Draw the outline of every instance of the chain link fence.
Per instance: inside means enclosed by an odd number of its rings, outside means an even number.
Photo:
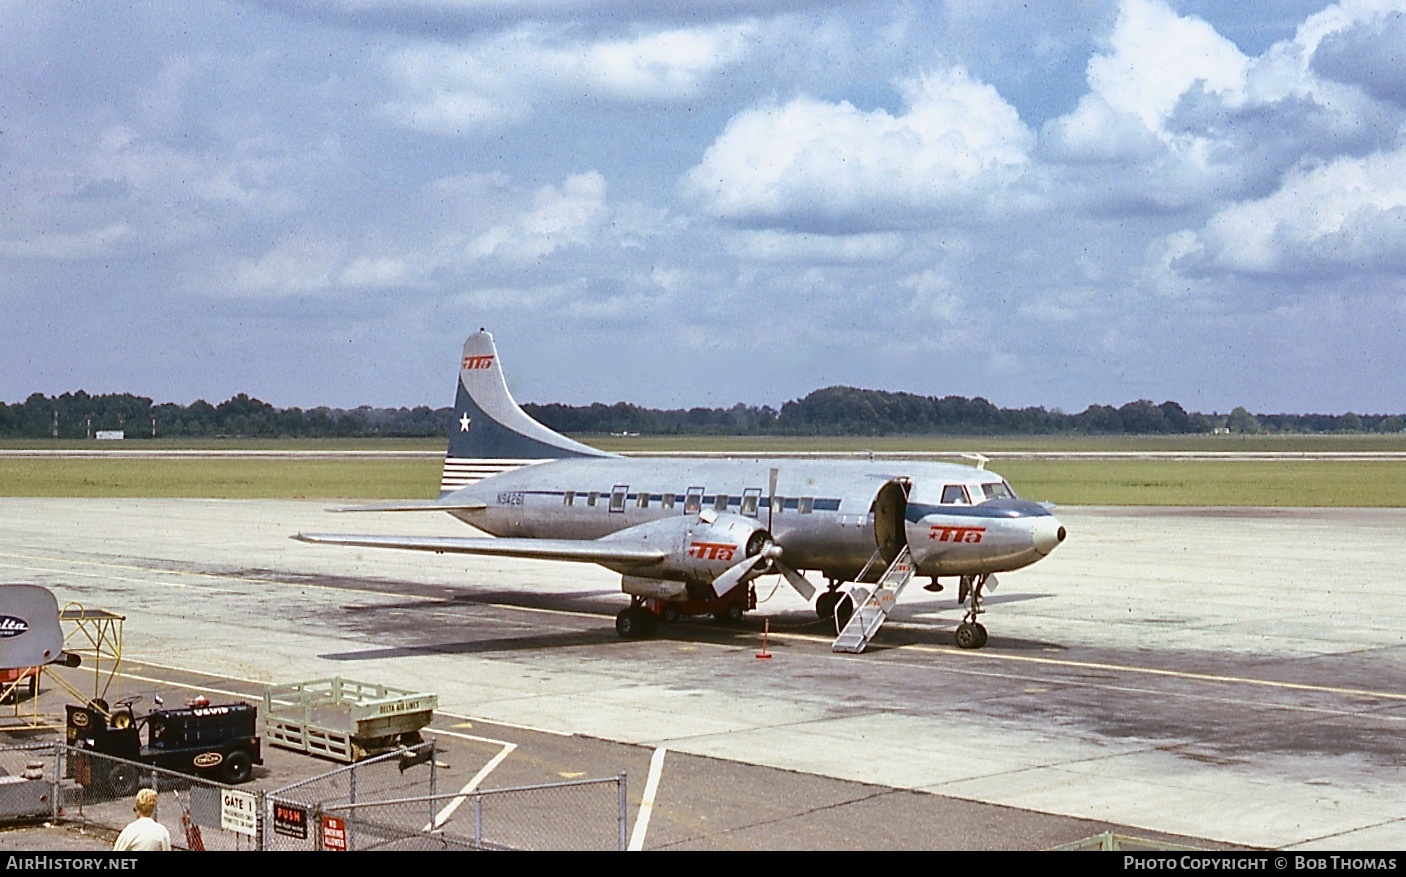
[[[151,788],[158,793],[157,819],[170,830],[173,848],[189,850],[625,850],[627,805],[625,776],[494,790],[444,790],[433,741],[342,767],[274,792],[231,786],[56,743],[0,747],[0,821],[58,820],[117,833],[133,819],[134,796],[139,788]]]
[[[324,812],[342,821],[352,849],[438,849],[596,851],[625,850],[625,777],[620,777],[422,797],[329,806]]]
[[[467,791],[440,789],[441,779],[431,742],[400,753],[365,760],[268,794],[268,804],[274,825],[268,839],[268,849],[425,850],[625,850],[625,776],[507,789]]]

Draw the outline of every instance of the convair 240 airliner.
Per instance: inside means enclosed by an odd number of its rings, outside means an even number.
[[[619,572],[631,604],[617,615],[616,630],[624,638],[645,638],[684,615],[708,614],[735,622],[756,605],[755,579],[778,573],[825,618],[835,619],[835,651],[861,652],[884,621],[899,594],[915,575],[931,578],[927,590],[940,590],[939,577],[957,577],[965,615],[954,636],[960,648],[981,648],[988,636],[979,621],[984,591],[996,584],[994,574],[1026,567],[1051,553],[1067,536],[1047,505],[1018,499],[1005,479],[980,465],[915,461],[809,459],[631,458],[598,450],[556,433],[527,415],[509,394],[492,336],[481,330],[466,340],[460,365],[455,414],[438,500],[424,503],[372,506],[358,511],[442,511],[496,538],[425,537],[303,533],[294,538],[313,543],[588,562]],[[817,588],[804,573],[823,574],[829,587]]]

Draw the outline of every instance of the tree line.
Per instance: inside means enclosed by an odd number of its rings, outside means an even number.
[[[1001,408],[982,398],[942,397],[831,386],[776,408],[739,403],[729,408],[654,409],[624,403],[571,406],[558,403],[522,405],[530,415],[559,432],[583,434],[636,433],[643,435],[787,435],[862,436],[901,435],[1077,435],[1237,433],[1400,433],[1406,425],[1402,415],[1253,414],[1239,406],[1228,414],[1188,412],[1176,402],[1133,401],[1119,407],[1092,405],[1075,415],[1041,407]],[[81,391],[50,397],[36,392],[20,404],[0,404],[0,438],[92,439],[98,431],[121,430],[127,438],[291,437],[296,438],[429,437],[446,435],[455,424],[452,408],[278,408],[242,393],[216,405],[200,400],[185,406],[128,394],[93,395]]]

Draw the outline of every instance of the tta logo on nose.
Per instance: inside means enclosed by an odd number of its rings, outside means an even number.
[[[928,539],[943,542],[980,543],[985,532],[985,527],[965,527],[932,525]]]
[[[490,368],[495,355],[473,355],[464,357],[462,363],[462,369],[467,370],[485,369]]]
[[[698,559],[728,561],[732,560],[736,550],[736,546],[726,543],[721,543],[696,541],[691,543],[687,551],[688,555]]]

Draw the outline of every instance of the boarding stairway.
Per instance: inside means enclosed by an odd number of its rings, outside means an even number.
[[[899,594],[914,576],[915,571],[910,549],[905,545],[873,586],[856,582],[849,589],[849,596],[855,607],[848,622],[832,644],[832,651],[856,654],[862,653],[887,618]],[[863,571],[858,578],[865,578]]]

